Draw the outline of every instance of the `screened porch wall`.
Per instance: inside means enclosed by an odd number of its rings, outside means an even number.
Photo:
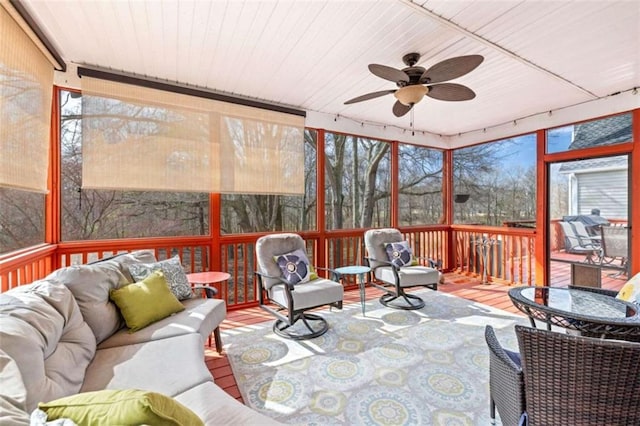
[[[640,193],[639,156],[632,155],[639,145],[640,110],[634,110],[634,142],[610,147],[589,148],[583,152],[568,152],[544,154],[544,131],[537,132],[538,157],[537,162],[538,215],[534,229],[454,224],[452,214],[453,194],[451,190],[453,178],[450,150],[444,152],[444,176],[442,192],[445,224],[399,227],[397,174],[392,174],[391,191],[390,226],[398,227],[414,247],[417,256],[439,262],[443,271],[450,271],[479,276],[483,268],[481,254],[476,243],[480,238],[490,238],[500,243],[489,247],[487,268],[489,281],[502,282],[514,285],[543,285],[546,279],[545,241],[552,232],[545,225],[548,214],[545,210],[546,184],[544,170],[548,162],[583,156],[596,156],[628,153],[632,158],[630,194]],[[55,208],[55,200],[59,199],[59,188],[52,187],[47,199],[47,243],[0,256],[0,283],[2,291],[42,278],[55,269],[69,265],[84,263],[121,252],[142,249],[152,249],[160,260],[177,254],[181,257],[187,273],[208,270],[226,270],[232,277],[221,290],[221,295],[231,308],[257,304],[253,273],[255,262],[253,249],[255,242],[263,233],[223,235],[220,231],[221,196],[216,194],[211,195],[209,222],[210,235],[195,237],[170,237],[134,239],[81,241],[68,242],[60,241],[60,214]],[[317,230],[300,232],[309,244],[309,253],[317,266],[330,268],[361,263],[364,251],[362,239],[365,229],[326,230],[325,209],[317,209]],[[325,204],[323,150],[318,149],[317,204]],[[640,203],[639,197],[631,197],[631,221],[638,220]],[[392,148],[391,168],[397,167],[398,142],[388,141]],[[640,261],[632,256],[631,273],[640,271]],[[633,229],[632,242],[638,241],[638,231]],[[637,244],[632,243],[632,252],[638,253]],[[324,129],[314,129],[320,134],[324,140]],[[59,158],[59,152],[51,157]]]

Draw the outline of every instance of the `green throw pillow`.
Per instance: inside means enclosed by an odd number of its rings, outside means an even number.
[[[125,390],[106,390],[82,393],[58,399],[50,402],[38,404],[38,408],[47,413],[47,421],[63,418],[70,419],[80,426],[104,424],[121,425],[195,425],[204,425],[203,421],[189,409],[175,400],[165,395],[153,392],[133,389]]]
[[[142,281],[135,283],[116,289],[110,291],[110,298],[118,307],[131,333],[140,330],[148,325],[185,309],[184,307],[171,292],[161,271],[156,271],[151,274]]]

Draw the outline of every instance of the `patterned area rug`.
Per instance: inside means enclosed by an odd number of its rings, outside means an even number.
[[[319,312],[328,322],[331,329],[321,337],[304,341],[291,341],[279,337],[272,332],[273,321],[254,326],[226,331],[222,337],[238,385],[246,405],[284,423],[306,425],[489,425],[488,351],[484,338],[485,324],[493,325],[502,344],[513,349],[518,348],[513,327],[516,323],[528,324],[526,319],[491,307],[439,292],[423,290],[414,292],[425,300],[427,306],[417,311],[394,310],[384,307],[376,300],[366,302],[366,317],[362,316],[360,303],[348,305],[341,310],[323,310]]]

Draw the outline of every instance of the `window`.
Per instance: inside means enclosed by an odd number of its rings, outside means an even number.
[[[365,228],[389,226],[390,222],[390,145],[385,142],[350,135],[336,134],[327,132],[325,136],[326,172],[326,199],[325,212],[327,229]]]
[[[45,234],[44,218],[49,166],[49,144],[51,113],[51,100],[53,81],[53,65],[31,40],[28,34],[24,32],[22,22],[16,22],[9,12],[13,7],[3,2],[0,10],[0,103],[0,254],[24,248],[44,242]]]
[[[456,223],[476,224],[498,226],[504,225],[527,226],[535,226],[536,210],[536,138],[533,134],[454,150],[453,156],[454,180],[454,219]]]
[[[0,254],[6,253],[16,250],[39,244],[44,242],[45,230],[44,218],[45,208],[45,195],[43,194],[12,189],[4,188],[0,188]]]
[[[301,196],[261,195],[222,195],[221,233],[226,234],[277,231],[302,231],[316,229],[316,190],[317,132],[312,130],[304,130],[304,180],[305,194]]]
[[[62,237],[63,241],[166,236],[209,235],[209,193],[203,193],[91,190],[82,188],[82,106],[80,93],[61,91],[61,157]]]
[[[631,128],[632,118],[630,113],[605,118],[549,130],[547,132],[547,140],[546,153],[554,153],[600,146],[608,146],[632,141],[632,130]]]
[[[435,224],[440,222],[443,218],[442,188],[443,170],[443,153],[438,150],[412,145],[400,144],[399,149],[399,222],[400,226],[414,225]]]

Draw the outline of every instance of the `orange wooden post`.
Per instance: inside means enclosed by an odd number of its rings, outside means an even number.
[[[630,216],[631,231],[629,248],[630,270],[630,277],[640,272],[640,109],[633,110],[632,123],[632,128],[633,146],[631,156],[632,159],[630,172],[632,176],[630,180],[630,203],[631,218]]]
[[[535,285],[548,285],[548,281],[549,269],[547,263],[547,244],[545,244],[550,234],[549,227],[550,212],[547,200],[549,178],[548,174],[548,170],[545,163],[546,141],[546,130],[540,130],[536,132],[537,142],[536,179],[537,194],[536,201],[536,208],[537,212],[536,219],[536,231],[534,252],[535,260]]]

